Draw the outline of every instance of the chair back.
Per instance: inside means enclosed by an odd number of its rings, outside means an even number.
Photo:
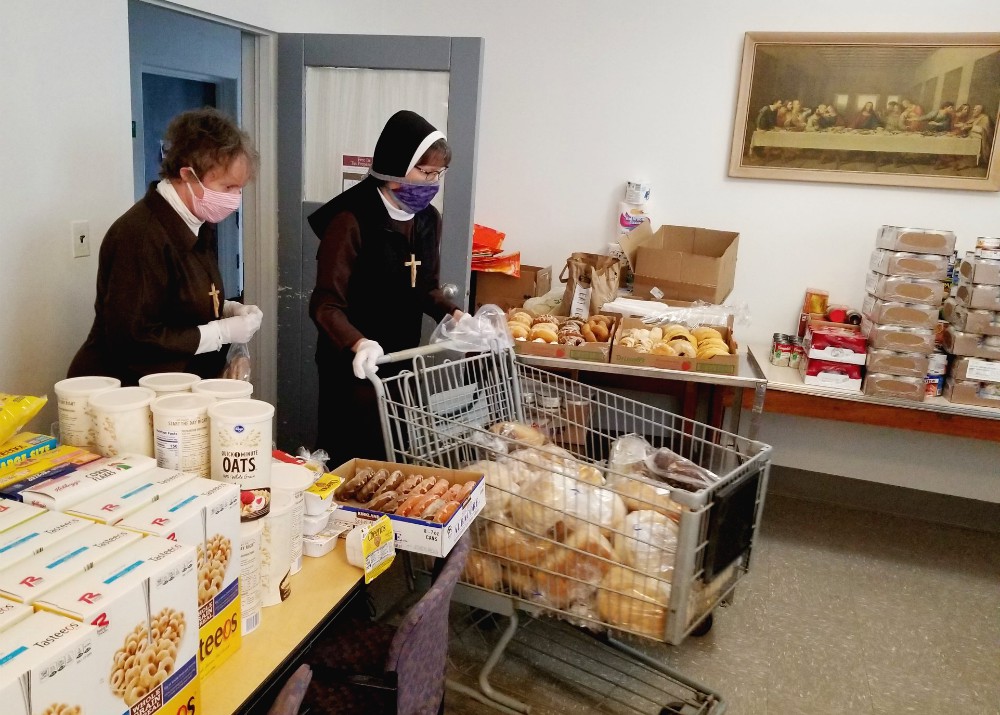
[[[469,534],[465,534],[452,549],[445,561],[445,565],[426,594],[407,612],[399,626],[390,646],[385,670],[397,672],[397,714],[402,715],[434,715],[438,712],[443,696],[449,636],[449,612],[451,598],[456,584],[464,568],[471,545]]]

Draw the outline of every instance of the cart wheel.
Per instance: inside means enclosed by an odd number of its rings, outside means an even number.
[[[706,635],[712,629],[714,617],[714,613],[709,613],[707,617],[699,623],[697,627],[692,631],[690,635],[696,637],[700,637]]]

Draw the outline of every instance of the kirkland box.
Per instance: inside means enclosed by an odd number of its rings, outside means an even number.
[[[949,375],[957,380],[965,380],[987,382],[1000,382],[1000,360],[986,360],[977,358],[961,357],[954,360]]]
[[[605,363],[610,361],[612,341],[618,319],[614,317],[609,327],[609,339],[604,342],[586,342],[578,346],[554,343],[536,342],[528,340],[514,340],[514,349],[516,354],[558,358],[565,358]],[[560,327],[568,321],[587,322],[572,318],[562,317],[557,317],[558,323]]]
[[[1000,311],[1000,285],[978,284],[968,282],[962,277],[956,291],[956,296],[959,302],[972,309]]]
[[[942,280],[946,279],[948,275],[950,256],[923,254],[876,249],[872,254],[869,266],[870,270],[883,274]]]
[[[91,685],[100,678],[104,669],[96,654],[98,628],[56,614],[41,612],[32,615],[0,635],[0,699],[4,715],[85,715],[104,712]]]
[[[887,301],[879,299],[872,295],[867,295],[862,306],[861,313],[872,322],[881,325],[892,325],[917,328],[935,328],[940,311],[940,305],[928,305]]]
[[[943,394],[945,398],[954,403],[999,408],[1000,404],[1000,383],[959,380],[949,377],[946,382]]]
[[[199,651],[199,673],[205,675],[213,671],[241,647],[241,602],[239,588],[240,561],[239,556],[240,534],[240,489],[234,484],[196,477],[120,522],[121,527],[191,545],[197,549],[197,591],[198,621],[192,624],[199,628],[202,647]]]
[[[985,335],[1000,335],[1000,311],[981,310],[969,308],[962,304],[955,298],[949,298],[943,303],[942,314],[944,318],[962,332],[977,333]]]
[[[732,336],[731,324],[726,326],[710,326],[720,333],[729,350],[729,354],[700,358],[662,355],[639,351],[635,348],[622,345],[622,338],[629,329],[649,329],[650,327],[637,318],[623,318],[620,326],[615,334],[610,363],[624,365],[728,375],[736,375],[738,367],[737,345]]]
[[[695,227],[664,225],[654,232],[649,221],[643,221],[630,232],[619,236],[619,241],[635,274],[633,292],[638,297],[647,297],[652,290],[655,297],[689,301],[703,301],[720,305],[733,289],[737,257],[739,233]]]
[[[98,701],[94,708],[84,712],[105,715],[138,715],[200,712],[200,681],[197,671],[199,644],[196,595],[196,553],[193,547],[154,537],[146,537],[129,546],[47,594],[36,603],[36,608],[53,612],[83,623],[96,625],[98,635],[92,651],[99,664],[95,677],[76,685],[76,690],[82,686]]]
[[[155,467],[120,482],[108,489],[67,509],[67,513],[101,523],[113,525],[130,515],[151,504],[170,491],[194,479],[196,475],[186,472]]]
[[[959,265],[959,273],[961,277],[970,283],[996,285],[1000,284],[1000,260],[995,260],[979,258],[972,254],[967,254]]]
[[[883,225],[879,230],[876,241],[876,248],[915,253],[937,254],[949,256],[954,252],[956,241],[956,235],[953,231],[891,226]]]
[[[0,446],[0,470],[56,448],[57,442],[54,437],[28,432],[21,432],[16,434]]]
[[[361,468],[398,470],[407,476],[420,475],[446,478],[451,484],[476,481],[477,485],[451,518],[443,524],[432,523],[418,519],[389,514],[395,536],[397,550],[409,551],[437,557],[446,556],[485,505],[485,479],[482,473],[449,469],[415,466],[354,458],[331,472],[347,481]],[[351,526],[370,523],[382,517],[384,513],[366,509],[355,503],[346,503],[331,511],[330,527],[340,524]]]
[[[918,353],[905,353],[886,350],[869,349],[867,353],[867,368],[869,372],[881,374],[923,378],[927,376],[930,360],[928,354]]]
[[[35,482],[21,492],[21,501],[49,509],[64,510],[98,493],[111,488],[130,477],[157,467],[155,459],[144,455],[133,454],[102,458],[86,465],[82,465],[68,474],[45,481]]]
[[[916,303],[939,306],[946,296],[946,290],[945,283],[938,280],[885,275],[875,272],[869,272],[865,287],[867,293],[883,300],[893,302]]]
[[[475,283],[474,303],[476,312],[484,304],[495,304],[505,311],[523,306],[525,300],[546,294],[551,288],[551,266],[541,267],[522,264],[520,268],[520,278],[501,273],[474,271]]]
[[[910,328],[893,325],[878,325],[865,318],[861,322],[861,331],[868,339],[870,348],[891,350],[899,352],[917,352],[929,354],[935,350],[935,329],[929,328]]]
[[[958,331],[954,326],[949,325],[945,331],[943,338],[943,344],[947,352],[954,355],[995,360],[1000,359],[1000,346],[993,346],[985,344],[985,339],[982,335]]]
[[[892,375],[869,372],[865,377],[863,390],[865,395],[877,397],[921,402],[925,400],[926,392],[925,377],[919,377]]]

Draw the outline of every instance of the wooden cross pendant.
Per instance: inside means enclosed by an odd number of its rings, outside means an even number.
[[[411,271],[411,288],[415,287],[416,281],[417,267],[423,263],[415,258],[415,254],[411,253],[410,261],[404,262],[404,266],[410,267]]]
[[[215,318],[220,318],[220,311],[219,313],[220,306],[220,301],[219,299],[220,293],[213,282],[211,285],[211,289],[208,294],[212,298],[214,314]]]

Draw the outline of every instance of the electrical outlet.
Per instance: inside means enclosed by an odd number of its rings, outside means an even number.
[[[73,244],[73,256],[76,258],[85,257],[90,255],[90,232],[89,221],[73,221],[71,224],[71,236]]]

